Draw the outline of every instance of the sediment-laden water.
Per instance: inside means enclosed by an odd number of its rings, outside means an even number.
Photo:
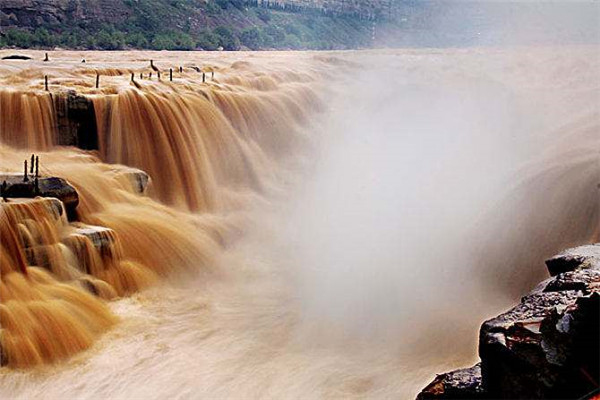
[[[0,172],[20,172],[33,151],[40,157],[40,174],[65,178],[79,192],[79,204],[70,222],[60,204],[48,199],[2,202],[0,293],[1,398],[411,398],[436,372],[469,364],[476,356],[477,327],[483,319],[499,312],[545,276],[543,259],[570,245],[598,240],[598,210],[600,93],[598,48],[584,46],[500,49],[394,50],[319,53],[301,52],[231,53],[107,52],[52,52],[47,63],[40,52],[28,52],[35,61],[0,60]],[[69,89],[87,97],[93,105],[96,147],[86,151],[63,146],[57,105]],[[151,185],[141,194],[129,166],[148,172]]]

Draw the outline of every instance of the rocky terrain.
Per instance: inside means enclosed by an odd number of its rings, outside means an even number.
[[[520,304],[502,314],[483,323],[480,329],[479,352],[481,362],[472,367],[438,375],[418,396],[417,400],[434,399],[583,399],[592,398],[599,393],[600,331],[600,243],[569,249],[545,262],[551,277],[541,283],[530,293],[522,298]]]

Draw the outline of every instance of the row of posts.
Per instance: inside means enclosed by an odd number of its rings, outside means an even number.
[[[151,67],[157,74],[158,80],[162,79],[161,78],[161,74],[159,69],[155,67],[152,59],[150,62]],[[100,84],[100,74],[96,74],[95,88],[99,90]],[[46,91],[49,91],[48,82],[48,77],[46,74],[44,77],[44,86]],[[169,81],[173,82],[173,68],[169,68]],[[202,75],[202,83],[206,83],[206,74],[203,70]],[[131,72],[131,81],[134,82],[135,80],[135,74]],[[183,73],[183,67],[179,65],[179,73]],[[211,80],[214,80],[214,71],[211,71]],[[143,79],[143,72],[140,72],[140,79]],[[152,72],[150,72],[148,76],[150,80],[152,77]],[[200,72],[199,70],[196,71]]]

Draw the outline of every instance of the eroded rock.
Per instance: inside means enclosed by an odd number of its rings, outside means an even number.
[[[570,290],[559,292],[542,292],[523,297],[522,303],[505,313],[484,323],[480,331],[479,353],[482,363],[483,389],[494,398],[551,398],[564,379],[564,365],[555,363],[555,358],[549,352],[546,335],[542,332],[542,325],[548,325],[547,319],[556,314],[562,315],[567,310],[575,306],[582,292]],[[579,392],[576,396],[586,393],[573,388],[573,392]]]
[[[417,400],[442,399],[460,399],[464,400],[479,399],[485,399],[482,385],[481,368],[479,363],[474,366],[469,368],[461,369],[439,375],[424,389],[417,395]]]
[[[520,303],[508,311],[483,323],[480,330],[479,353],[481,360],[480,387],[474,384],[475,379],[466,379],[477,374],[472,369],[460,370],[440,375],[420,393],[418,399],[492,398],[497,399],[570,399],[588,398],[589,394],[599,390],[600,336],[600,245],[596,244],[569,249],[547,261],[548,269],[552,277],[542,282],[530,293],[522,298]],[[467,392],[461,397],[454,394],[467,387],[470,381],[478,390],[475,395],[482,397],[473,397]]]

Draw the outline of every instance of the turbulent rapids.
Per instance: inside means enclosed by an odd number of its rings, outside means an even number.
[[[27,51],[34,60],[0,61],[0,180],[23,175],[23,161],[38,155],[41,177],[60,177],[78,193],[76,205],[47,196],[1,200],[0,243],[0,398],[193,398],[351,397],[410,398],[435,372],[472,362],[479,322],[507,305],[545,276],[541,260],[568,246],[598,240],[599,125],[600,109],[597,47],[562,48],[260,53],[53,52],[45,63],[41,52]]]

